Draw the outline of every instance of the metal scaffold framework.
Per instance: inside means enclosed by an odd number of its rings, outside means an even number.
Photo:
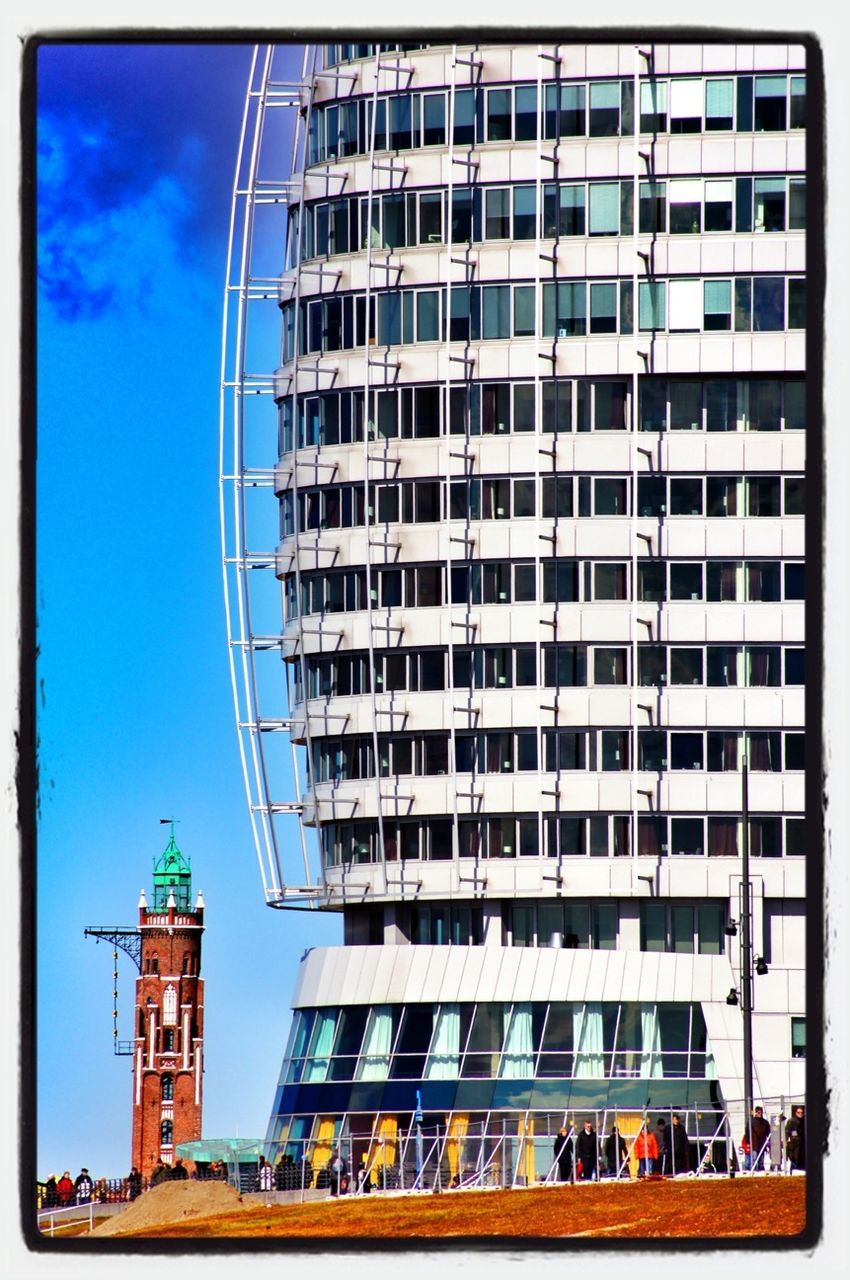
[[[288,283],[298,290],[298,276],[289,282],[285,272],[275,276],[256,275],[253,267],[257,235],[256,214],[259,206],[277,206],[283,214],[303,202],[303,182],[265,176],[263,145],[270,111],[288,109],[294,118],[291,173],[298,174],[297,156],[303,151],[308,128],[312,77],[305,52],[300,80],[277,80],[274,73],[276,49],[270,45],[254,49],[243,115],[233,188],[223,308],[220,396],[219,493],[222,565],[230,671],[241,763],[255,848],[266,902],[272,906],[315,906],[319,889],[310,871],[301,784],[294,740],[290,742],[293,800],[282,801],[274,792],[281,779],[273,775],[267,742],[271,735],[289,732],[293,723],[287,714],[263,714],[260,670],[264,654],[279,662],[284,653],[284,636],[257,630],[259,581],[269,594],[269,574],[279,603],[276,550],[254,550],[254,531],[246,497],[253,489],[274,487],[274,471],[248,465],[246,406],[251,396],[281,398],[274,371],[256,372],[249,367],[250,336],[261,327],[260,309],[273,309],[273,323],[280,332],[279,305]],[[297,818],[302,867],[301,883],[286,883],[282,818]],[[282,222],[280,240],[282,258],[287,226]],[[294,467],[291,486],[297,496],[297,478]],[[280,687],[290,683],[279,671]],[[293,378],[292,397],[294,403],[298,392]],[[295,573],[299,574],[298,557],[295,553]],[[304,731],[309,746],[309,722]]]

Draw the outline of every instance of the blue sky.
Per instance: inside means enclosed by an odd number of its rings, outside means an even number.
[[[168,839],[160,817],[178,817],[177,837],[207,902],[203,970],[207,985],[204,1135],[264,1135],[289,1021],[288,1001],[304,947],[341,940],[337,918],[269,910],[263,902],[241,780],[228,672],[218,532],[218,393],[222,296],[232,181],[251,52],[246,45],[43,45],[38,54],[38,317],[37,600],[39,773],[38,864],[38,1174],[85,1165],[97,1176],[120,1176],[130,1168],[131,1059],[112,1056],[112,948],[82,937],[86,925],[134,925],[139,889],[149,889],[152,861]],[[119,1036],[130,1038],[135,969],[123,955],[119,962]],[[270,445],[276,437],[273,405],[265,400]],[[275,240],[266,251],[269,262],[280,257]]]

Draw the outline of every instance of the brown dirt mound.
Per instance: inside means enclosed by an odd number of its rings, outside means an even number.
[[[126,1210],[109,1218],[94,1229],[91,1236],[116,1236],[135,1233],[164,1224],[175,1224],[190,1219],[203,1218],[220,1214],[230,1214],[249,1208],[235,1189],[219,1181],[200,1182],[175,1180],[162,1183],[141,1195]]]

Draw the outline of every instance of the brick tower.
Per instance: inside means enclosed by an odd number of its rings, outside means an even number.
[[[136,987],[133,1095],[132,1163],[147,1177],[158,1162],[173,1164],[176,1144],[201,1138],[203,1050],[203,982],[200,973],[204,904],[201,892],[191,908],[191,868],[175,843],[173,824],[168,845],[154,866],[152,905],[149,909],[143,890],[139,898],[140,972]]]

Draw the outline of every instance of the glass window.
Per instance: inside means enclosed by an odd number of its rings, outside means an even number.
[[[422,95],[423,111],[423,142],[424,146],[444,145],[446,141],[445,94],[426,94]]]
[[[599,685],[616,685],[625,684],[627,679],[627,652],[625,648],[598,647],[594,648],[594,684]]]
[[[732,326],[731,280],[706,280],[703,287],[704,295],[703,325],[706,331],[730,331]],[[722,428],[709,425],[708,429],[735,429],[727,426]],[[711,394],[711,383],[708,390]]]
[[[703,79],[673,79],[670,84],[670,133],[675,134],[700,132],[702,127],[703,101]]]
[[[670,204],[669,221],[670,234],[697,234],[701,231],[702,179],[672,179],[669,184],[669,200]]]
[[[590,286],[590,333],[615,333],[617,329],[617,287],[615,283],[605,284],[592,284]]]
[[[512,119],[511,110],[511,89],[489,89],[487,93],[487,141],[495,141],[510,140]]]
[[[733,182],[729,179],[710,179],[705,182],[704,230],[728,232],[732,230],[733,190]]]
[[[589,135],[593,137],[618,135],[620,131],[620,85],[618,81],[610,82],[592,82],[589,87]]]
[[[537,90],[535,86],[517,86],[515,90],[515,137],[517,141],[537,139]]]
[[[560,85],[560,95],[557,85],[546,85],[544,130],[547,138],[574,136],[584,136],[586,132],[586,102],[587,90],[584,84]]]
[[[586,330],[586,289],[584,281],[553,284],[545,284],[543,290],[543,336],[563,338],[570,336],[583,335]]]
[[[510,235],[510,207],[509,202],[510,188],[494,188],[485,190],[485,239],[507,239]]]
[[[804,279],[789,279],[788,284],[788,329],[806,329],[806,283]]]
[[[703,681],[703,650],[699,648],[686,648],[672,647],[670,651],[670,685],[701,685]]]
[[[703,735],[699,733],[692,733],[672,732],[671,737],[670,751],[671,769],[676,770],[700,770],[704,767],[703,752]]]
[[[704,820],[700,817],[672,817],[670,822],[671,830],[671,853],[681,855],[701,855],[705,852],[704,845]]]
[[[754,189],[753,230],[757,232],[781,232],[785,231],[786,211],[786,178],[754,178]]]
[[[702,904],[697,907],[697,925],[698,949],[700,954],[722,955],[724,951],[725,934],[724,933],[726,912],[724,906],[709,904]]]
[[[703,494],[702,479],[698,477],[682,477],[672,476],[669,483],[670,497],[670,515],[700,516],[703,512]]]
[[[513,295],[513,335],[517,337],[534,335],[536,330],[535,317],[535,286],[514,286]],[[514,424],[514,430],[533,430],[533,409],[532,412],[532,425],[522,428]]]
[[[789,125],[790,129],[805,128],[806,78],[802,76],[791,76],[790,81],[790,118]]]
[[[791,1054],[792,1058],[803,1059],[806,1057],[806,1021],[804,1017],[791,1017]]]
[[[591,235],[617,235],[620,229],[620,192],[619,183],[590,183],[588,188],[589,204],[589,231]]]
[[[513,189],[513,239],[518,240],[527,240],[536,238],[536,188],[532,185],[515,185]]]
[[[755,131],[784,131],[786,127],[786,108],[787,86],[786,76],[756,76],[754,88],[753,125]]]
[[[485,286],[482,291],[482,335],[484,339],[507,338],[511,336],[511,296],[510,286],[504,285]]]
[[[652,79],[641,82],[640,88],[640,132],[665,132],[667,127],[667,82]]]
[[[705,81],[705,131],[731,130],[733,126],[733,98],[734,82],[731,78]]]
[[[640,945],[642,951],[663,952],[667,950],[667,904],[660,902],[651,902],[641,901],[640,906],[640,930],[641,934]]]
[[[638,206],[639,232],[649,234],[663,234],[666,230],[666,183],[662,181],[640,181],[638,193],[639,197]]]
[[[643,331],[660,330],[665,328],[665,285],[663,281],[647,282],[642,281],[639,285],[638,293],[639,305],[639,329]]]

